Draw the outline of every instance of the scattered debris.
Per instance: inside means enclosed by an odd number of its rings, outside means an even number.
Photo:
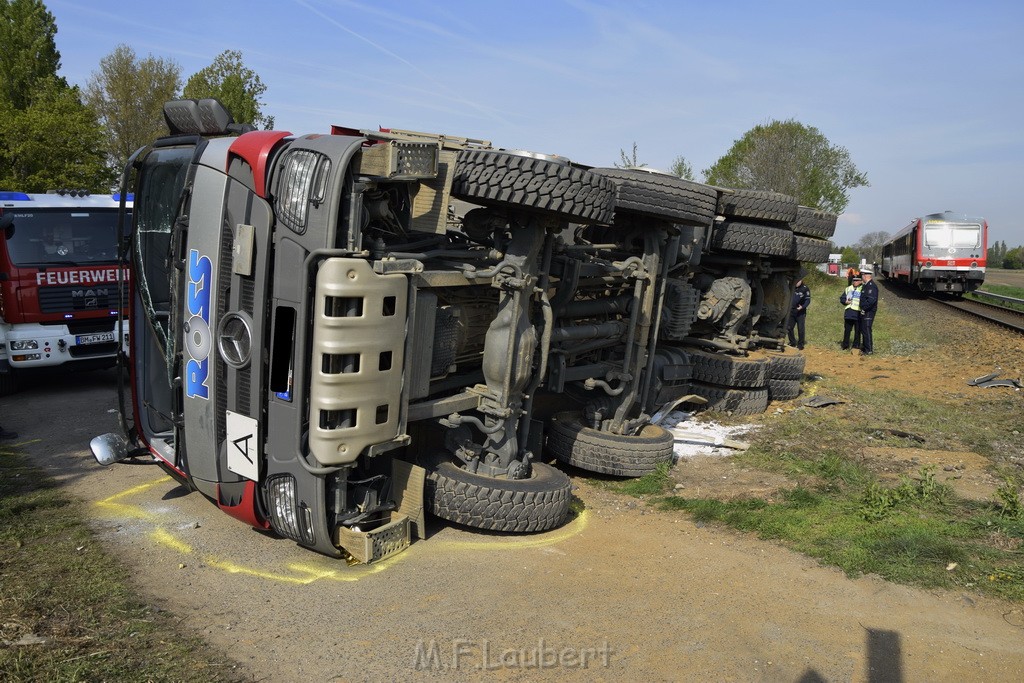
[[[732,450],[748,450],[750,443],[736,440],[731,437],[757,429],[755,425],[724,426],[712,421],[708,422],[692,420],[692,413],[677,411],[666,414],[658,423],[667,429],[674,437],[674,452],[677,460],[697,455],[729,455]]]
[[[4,645],[18,646],[45,645],[49,643],[51,639],[33,634],[26,634],[16,641],[4,641]]]
[[[823,396],[813,396],[803,400],[801,404],[807,407],[817,408],[826,407],[832,405],[844,404],[846,402],[839,399]]]
[[[1020,391],[1024,386],[1020,380],[1012,379],[995,380],[1003,373],[996,372],[976,378],[967,382],[968,386],[975,386],[984,388],[1003,387],[1010,387]]]
[[[977,386],[980,384],[993,380],[1001,374],[1000,372],[993,373],[976,378],[967,382],[968,386]]]
[[[922,436],[901,430],[890,428],[867,428],[866,431],[877,434],[886,433],[896,437],[910,439],[922,444],[927,440]]]

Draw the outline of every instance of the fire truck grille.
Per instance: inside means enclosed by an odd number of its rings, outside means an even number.
[[[43,287],[38,290],[40,310],[43,313],[56,313],[80,311],[107,310],[117,310],[117,284],[106,284],[98,286],[83,286]]]

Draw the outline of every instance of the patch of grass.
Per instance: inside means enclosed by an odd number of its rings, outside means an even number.
[[[1024,536],[1024,526],[999,517],[994,507],[960,502],[938,504],[926,480],[915,484],[917,494],[904,499],[881,519],[866,519],[862,513],[864,502],[855,494],[833,496],[798,487],[786,492],[779,502],[771,503],[756,498],[727,501],[662,497],[656,503],[661,509],[686,511],[697,521],[718,522],[771,539],[844,570],[849,575],[875,574],[893,581],[926,587],[969,588],[1015,600],[1024,600],[1024,573],[1021,569],[1021,552],[995,548],[990,539],[995,532],[1019,545]]]
[[[794,410],[779,418],[765,417],[749,450],[735,457],[737,464],[780,473],[798,484],[773,501],[693,499],[672,495],[656,495],[651,502],[662,509],[687,511],[695,520],[721,523],[771,539],[840,568],[851,575],[873,573],[890,580],[928,587],[965,588],[1016,600],[1024,600],[1024,515],[1016,512],[1022,483],[1011,466],[1004,467],[1007,479],[994,501],[982,503],[957,499],[948,486],[937,481],[935,469],[927,465],[893,485],[883,486],[862,454],[865,446],[874,445],[890,449],[926,447],[973,451],[992,458],[1005,457],[1005,439],[1019,421],[1019,405],[989,404],[975,412],[937,397],[923,397],[834,384],[825,379],[825,392],[847,398],[850,403],[827,410]],[[894,435],[889,429],[924,435],[926,443]],[[857,406],[872,406],[868,414]]]
[[[639,496],[664,493],[674,483],[669,473],[669,463],[660,463],[654,471],[639,478],[613,483],[613,489],[629,495]]]
[[[169,618],[141,602],[124,578],[126,571],[103,550],[84,521],[83,509],[22,456],[5,450],[0,459],[0,641],[14,643],[29,635],[44,638],[44,644],[0,646],[0,679],[32,681],[183,681],[187,680],[228,681],[242,680],[227,657],[215,653],[199,639],[176,631]]]

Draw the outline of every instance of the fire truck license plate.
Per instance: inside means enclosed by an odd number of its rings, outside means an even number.
[[[83,345],[110,342],[114,340],[114,333],[112,332],[105,332],[81,335],[76,336],[76,344]]]

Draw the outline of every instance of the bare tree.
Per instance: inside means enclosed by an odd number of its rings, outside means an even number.
[[[677,177],[694,182],[695,178],[693,168],[691,164],[686,160],[684,156],[678,155],[673,161],[668,171]]]
[[[890,233],[883,231],[868,232],[860,238],[855,246],[861,258],[869,263],[881,263],[882,247],[890,237]]]
[[[108,141],[107,151],[114,168],[121,168],[136,149],[167,132],[161,108],[165,102],[178,96],[181,86],[180,66],[173,61],[149,56],[139,60],[131,47],[122,43],[111,53],[101,59],[99,69],[91,75],[85,91],[86,103],[95,111],[100,122],[106,130]]]
[[[627,154],[626,150],[620,149],[620,163],[615,163],[614,166],[620,168],[639,168],[646,167],[648,164],[639,162],[637,152],[637,144],[634,140],[632,144],[632,149],[631,154]]]

